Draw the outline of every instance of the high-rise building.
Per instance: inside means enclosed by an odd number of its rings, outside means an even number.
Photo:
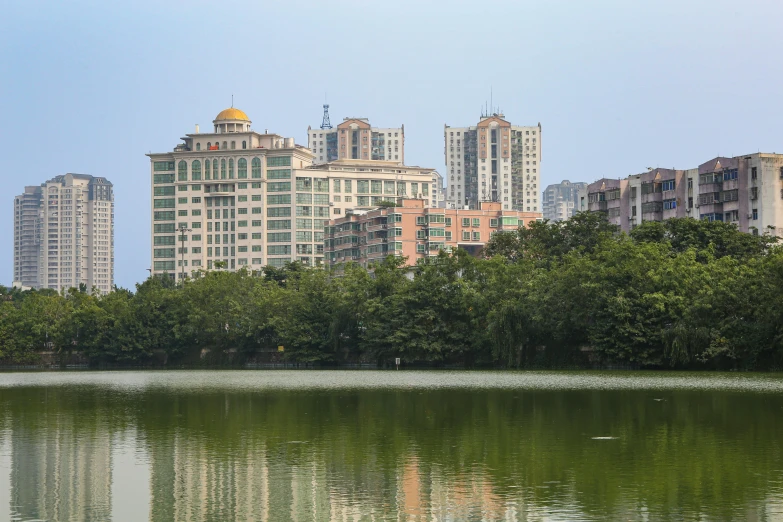
[[[68,174],[55,177],[39,186],[25,186],[25,192],[15,198],[14,213],[14,283],[19,286],[39,289],[46,288],[60,290],[84,285],[89,292],[95,287],[100,293],[108,293],[113,288],[114,248],[114,217],[113,186],[106,178],[80,174]]]
[[[564,179],[561,183],[549,185],[544,191],[542,197],[542,210],[544,219],[551,221],[559,221],[566,220],[578,212],[580,199],[586,196],[587,192],[587,183],[581,182],[573,183]]]
[[[477,126],[460,128],[444,125],[444,146],[447,189],[446,200],[451,206],[477,208],[479,202],[500,202],[505,210],[515,210],[529,212],[540,212],[538,181],[541,175],[541,125],[520,127],[507,122],[503,114],[494,113],[482,116]]]
[[[158,275],[166,273],[182,278],[199,269],[259,269],[266,265],[281,266],[288,262],[299,261],[307,265],[319,265],[323,260],[324,228],[331,217],[344,215],[349,209],[367,209],[376,207],[380,202],[401,196],[416,197],[430,203],[434,176],[434,169],[404,166],[401,162],[359,159],[344,159],[313,166],[311,149],[295,144],[293,139],[266,132],[262,135],[250,129],[251,122],[244,112],[231,108],[223,111],[214,119],[214,132],[188,134],[172,152],[150,154],[152,189],[152,273]]]
[[[644,221],[659,221],[676,217],[688,217],[736,224],[740,231],[758,234],[770,234],[783,237],[783,154],[754,153],[735,157],[717,157],[689,170],[654,169],[622,179],[602,179],[588,185],[586,201],[580,201],[580,207],[592,211],[605,213],[609,221],[628,231]]]
[[[351,159],[377,161],[392,161],[404,163],[404,125],[398,128],[380,128],[372,127],[367,118],[345,118],[336,128],[332,128],[326,116],[320,128],[308,127],[308,145],[314,157],[313,164],[320,164],[338,160]]]

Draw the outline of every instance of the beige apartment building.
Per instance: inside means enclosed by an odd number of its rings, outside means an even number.
[[[295,144],[293,139],[266,132],[258,133],[251,129],[251,121],[244,112],[232,107],[223,111],[213,120],[214,132],[187,134],[173,152],[150,154],[152,214],[152,274],[167,273],[181,278],[201,269],[259,269],[265,265],[282,266],[291,260],[314,266],[323,262],[324,229],[330,218],[344,215],[348,210],[373,208],[383,201],[402,196],[417,198],[430,203],[435,170],[408,166],[396,161],[345,159],[313,166],[312,149]]]
[[[457,128],[444,125],[444,150],[446,166],[445,180],[447,185],[445,200],[448,206],[455,208],[478,208],[478,202],[500,202],[504,210],[515,210],[529,212],[540,212],[539,192],[540,188],[542,152],[541,126],[515,126],[505,120],[503,113],[483,114],[477,126]]]
[[[334,129],[329,122],[328,113],[328,105],[325,105],[324,120],[320,128],[308,127],[308,145],[313,155],[313,164],[321,164],[339,160],[348,159],[371,161],[392,161],[404,164],[404,125],[398,128],[380,128],[372,127],[367,118],[347,118]]]
[[[493,233],[500,231],[512,231],[533,221],[542,219],[541,213],[504,210],[499,202],[480,202],[477,209],[427,208],[426,200],[400,198],[396,207],[380,208],[369,210],[354,211],[343,217],[332,220],[326,232],[325,245],[325,255],[328,263],[332,265],[348,262],[356,262],[365,267],[390,255],[407,257],[407,265],[414,265],[418,259],[437,255],[441,250],[449,252],[459,247],[475,255],[479,253]]]
[[[54,177],[39,186],[27,186],[23,194],[15,197],[14,214],[14,286],[40,289],[54,289],[59,291],[84,285],[89,292],[95,289],[104,294],[110,292],[114,285],[114,207],[113,186],[106,178],[70,173]]]
[[[668,169],[654,169],[622,179],[602,179],[588,185],[587,201],[581,200],[580,205],[583,209],[605,213],[608,219],[626,232],[645,221],[659,221],[675,217],[688,217],[736,224],[740,231],[758,234],[771,234],[783,237],[783,154],[755,153],[741,156],[713,158],[695,168],[686,170]]]

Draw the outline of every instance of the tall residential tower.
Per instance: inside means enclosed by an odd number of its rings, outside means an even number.
[[[540,212],[538,180],[541,174],[541,125],[524,127],[514,126],[504,119],[504,114],[494,113],[489,115],[483,115],[476,126],[458,128],[444,125],[444,151],[447,170],[444,177],[448,185],[446,199],[449,206],[477,209],[479,202],[501,202],[504,210],[515,210],[529,212]]]
[[[404,163],[404,125],[398,128],[380,128],[372,127],[367,118],[346,118],[336,128],[332,128],[326,113],[321,128],[315,128],[308,127],[308,145],[314,157],[313,164],[320,164],[338,160],[349,159],[376,161],[391,161]]]
[[[25,186],[25,192],[15,198],[14,213],[14,284],[38,289],[47,288],[59,290],[85,285],[88,290],[95,288],[102,293],[108,293],[114,286],[113,272],[114,262],[113,221],[114,217],[113,186],[106,178],[80,174],[59,175],[39,186]]]

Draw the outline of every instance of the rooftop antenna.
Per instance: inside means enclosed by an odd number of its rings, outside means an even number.
[[[322,123],[320,127],[322,129],[332,129],[332,126],[330,122],[329,111],[328,113],[329,108],[329,104],[325,103],[323,106],[324,111]]]

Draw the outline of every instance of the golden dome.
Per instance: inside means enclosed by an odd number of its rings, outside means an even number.
[[[215,119],[215,121],[224,120],[237,120],[250,121],[248,116],[242,111],[238,109],[231,107],[220,112]]]

